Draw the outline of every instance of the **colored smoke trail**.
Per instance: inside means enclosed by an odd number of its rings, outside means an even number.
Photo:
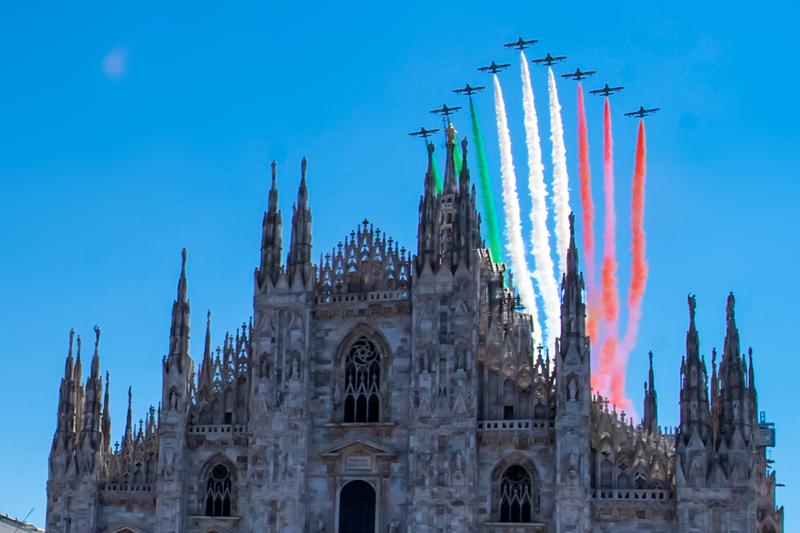
[[[483,137],[474,103],[471,96],[469,100],[472,132],[479,172],[481,195],[486,222],[489,248],[493,261],[502,262],[502,252],[500,232],[498,227],[496,210],[492,187],[492,180],[489,170]]]
[[[460,149],[460,145],[457,141],[454,146],[454,164],[456,177],[457,179],[460,174],[462,166],[462,157]]]
[[[432,166],[434,175],[435,187],[435,191],[436,195],[441,194],[443,188],[443,184],[442,180],[435,157],[433,157],[432,162]]]
[[[558,260],[558,281],[566,270],[566,258],[569,241],[569,224],[568,219],[570,211],[569,200],[569,185],[563,124],[555,77],[552,68],[548,68],[549,111],[550,117],[552,150],[551,154],[553,167],[553,180],[552,184],[556,242],[556,249]]]
[[[607,96],[604,103],[603,136],[603,175],[604,211],[603,256],[601,266],[601,302],[604,340],[601,348],[599,370],[601,378],[608,379],[617,371],[615,361],[618,341],[619,315],[619,293],[617,275],[616,242],[616,217],[613,148],[613,139],[611,117],[610,102]],[[611,391],[609,400],[616,405],[621,405],[625,398],[617,396]]]
[[[523,99],[524,121],[529,172],[528,183],[531,200],[531,251],[534,258],[534,270],[533,275],[544,304],[545,318],[543,336],[544,345],[550,348],[552,339],[560,336],[560,300],[551,253],[549,232],[547,226],[547,207],[546,200],[547,192],[545,184],[538,120],[535,107],[535,102],[526,55],[521,50],[520,55]]]
[[[599,333],[597,297],[595,283],[594,230],[594,208],[591,184],[591,171],[589,159],[588,127],[587,125],[582,84],[578,82],[577,104],[578,108],[578,164],[580,183],[580,197],[582,209],[583,238],[585,262],[587,300],[587,329],[591,340],[596,341]]]
[[[501,173],[503,188],[503,201],[505,210],[507,246],[511,261],[512,270],[523,306],[532,318],[534,329],[535,343],[541,342],[541,329],[539,323],[535,294],[530,272],[527,265],[523,237],[519,201],[516,186],[516,177],[514,169],[510,135],[508,127],[506,111],[501,86],[496,73],[493,77],[496,116],[501,162]]]
[[[646,236],[644,228],[645,191],[646,169],[646,135],[644,121],[640,120],[638,129],[632,189],[631,216],[631,253],[632,257],[631,266],[631,277],[628,292],[628,309],[625,333],[617,356],[616,369],[611,382],[611,393],[624,396],[625,376],[628,355],[637,342],[639,322],[641,317],[641,306],[648,274],[648,267],[645,255],[646,243]]]

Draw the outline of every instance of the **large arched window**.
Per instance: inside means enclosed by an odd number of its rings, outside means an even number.
[[[534,492],[534,487],[530,476],[526,469],[519,465],[511,465],[504,473],[501,479],[499,500],[500,522],[509,523],[530,523],[536,507],[537,501]]]
[[[232,477],[228,467],[222,464],[218,464],[212,468],[208,476],[206,485],[205,506],[205,515],[215,517],[226,517],[231,516],[232,482]]]
[[[347,354],[345,364],[345,385],[344,422],[378,422],[380,417],[380,354],[375,344],[364,336],[353,343]]]
[[[355,480],[348,483],[340,491],[338,533],[375,533],[376,506],[376,493],[372,485],[362,480]]]

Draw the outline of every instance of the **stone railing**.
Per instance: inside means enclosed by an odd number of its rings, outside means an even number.
[[[593,499],[598,500],[633,501],[649,501],[658,502],[670,500],[671,498],[669,491],[661,489],[595,489],[592,495]]]
[[[378,291],[363,293],[340,293],[320,294],[316,296],[316,304],[329,304],[345,302],[365,302],[378,301],[407,300],[409,297],[409,290],[382,291]]]
[[[188,428],[188,434],[245,434],[246,430],[246,425],[228,425],[222,424],[220,425],[190,425]]]
[[[101,491],[117,491],[121,492],[144,493],[149,493],[153,491],[153,486],[148,484],[140,484],[118,483],[110,482],[101,485]]]
[[[548,429],[552,429],[554,425],[553,421],[547,420],[541,420],[522,419],[518,420],[486,420],[478,421],[478,431],[518,431]]]

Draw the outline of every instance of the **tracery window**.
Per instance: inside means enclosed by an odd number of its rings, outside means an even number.
[[[222,464],[217,464],[211,471],[208,477],[206,486],[205,507],[205,512],[206,516],[219,517],[227,517],[231,515],[232,477],[228,467]]]
[[[375,344],[365,337],[360,337],[351,347],[346,357],[345,368],[345,385],[344,422],[378,422],[380,410],[380,354]]]
[[[512,465],[506,470],[501,479],[500,486],[499,506],[500,512],[500,522],[507,523],[529,523],[538,506],[538,497],[534,492],[534,487],[530,476],[526,469],[519,465]]]

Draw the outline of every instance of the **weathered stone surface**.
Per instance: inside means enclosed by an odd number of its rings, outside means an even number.
[[[503,265],[493,263],[483,245],[467,165],[455,176],[451,132],[443,193],[435,195],[429,169],[420,206],[418,250],[413,256],[365,221],[317,265],[311,264],[311,219],[304,170],[292,219],[290,249],[284,265],[274,169],[255,283],[252,320],[213,350],[209,314],[203,354],[196,377],[189,353],[189,304],[184,264],[173,309],[169,352],[163,363],[163,394],[158,412],[153,408],[137,427],[129,415],[121,445],[112,449],[108,411],[108,378],[103,402],[97,345],[89,381],[82,383],[80,349],[73,360],[72,339],[59,398],[57,426],[49,463],[47,530],[54,532],[206,533],[211,532],[527,532],[735,532],[782,532],[782,510],[774,507],[775,474],[768,474],[765,454],[772,430],[758,421],[752,362],[740,357],[731,297],[724,357],[718,373],[714,363],[710,384],[697,347],[693,297],[682,383],[680,431],[661,431],[658,426],[653,372],[649,376],[642,424],[635,425],[590,389],[590,343],[585,331],[586,312],[574,236],[562,289],[561,332],[549,353],[535,346],[530,317],[519,311]]]

